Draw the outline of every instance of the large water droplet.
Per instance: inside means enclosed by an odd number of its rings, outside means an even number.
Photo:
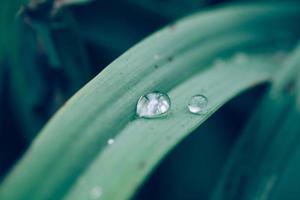
[[[137,116],[147,118],[155,118],[160,117],[164,115],[169,111],[171,104],[170,97],[169,99],[168,95],[160,92],[153,92],[149,93],[140,97],[137,103],[136,112]]]
[[[188,108],[191,113],[197,114],[202,115],[200,114],[205,114],[207,111],[208,100],[207,99],[204,95],[197,95],[193,96],[190,100],[188,104]]]
[[[89,195],[91,199],[98,199],[102,196],[103,192],[102,188],[100,187],[102,186],[97,185],[95,186],[90,190],[90,194]]]

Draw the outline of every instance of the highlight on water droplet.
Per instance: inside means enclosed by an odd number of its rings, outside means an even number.
[[[107,144],[110,145],[111,145],[116,141],[112,138],[111,138],[107,140]]]
[[[144,95],[140,97],[137,103],[136,109],[136,113],[138,117],[147,118],[156,118],[161,117],[168,113],[169,110],[171,106],[171,102],[169,96],[166,94],[159,92],[155,91],[157,92],[152,92]]]
[[[190,100],[188,104],[188,108],[191,113],[197,114],[199,115],[207,113],[207,109],[208,101],[207,97],[206,97],[203,95],[197,95],[193,96]]]
[[[100,187],[102,186],[97,185],[95,186],[90,190],[90,194],[89,195],[91,199],[98,199],[102,196],[103,192],[102,188]]]

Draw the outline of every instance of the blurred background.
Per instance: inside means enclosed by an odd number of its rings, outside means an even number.
[[[192,13],[230,4],[247,3],[247,1],[229,0],[109,0],[1,0],[0,5],[0,121],[0,181],[26,150],[43,126],[65,101],[93,77],[120,55],[135,44],[153,32],[176,20]],[[247,119],[248,114],[256,104],[265,87],[261,87],[244,94],[228,104],[176,148],[158,168],[137,195],[135,199],[207,199],[209,194],[215,183],[225,160],[232,145],[238,136],[239,131]],[[255,2],[269,2],[273,0],[258,0]],[[197,134],[197,132],[206,132],[210,134]]]

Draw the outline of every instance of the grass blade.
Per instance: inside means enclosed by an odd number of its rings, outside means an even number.
[[[197,75],[170,91],[170,96],[173,100],[173,112],[166,119],[152,120],[135,120],[128,124],[116,137],[114,145],[103,150],[73,188],[66,199],[84,199],[89,197],[90,190],[97,185],[103,186],[103,199],[127,199],[136,189],[143,179],[156,164],[161,159],[165,156],[168,151],[188,134],[195,129],[228,100],[237,95],[245,89],[260,83],[267,79],[268,73],[259,70],[252,73],[247,70],[251,66],[258,66],[254,69],[268,69],[268,64],[259,65],[260,62],[249,62],[248,64],[238,65],[240,64],[230,63],[221,69],[212,68],[207,71]],[[209,101],[209,114],[202,116],[196,116],[189,113],[186,108],[189,98],[195,94],[200,94],[205,93]],[[239,86],[235,86],[238,82]]]
[[[300,113],[295,101],[295,94],[289,96],[286,91],[287,83],[294,79],[293,75],[294,69],[300,61],[299,56],[299,49],[296,49],[288,59],[283,68],[274,79],[275,84],[263,100],[261,104],[252,118],[234,149],[227,164],[214,195],[213,199],[243,199],[273,199],[272,196],[274,197],[273,190],[277,183],[283,176],[282,174],[289,165],[289,161],[296,152],[297,146],[300,142],[299,132],[300,128],[297,122],[300,117]],[[294,198],[290,193],[284,193],[285,198],[289,199]]]
[[[64,197],[74,199],[83,199],[88,195],[91,188],[99,184],[104,188],[103,199],[128,199],[158,162],[183,138],[203,122],[223,104],[243,91],[268,80],[276,68],[274,63],[258,59],[251,59],[244,63],[232,62],[221,68],[216,67],[210,68],[213,60],[217,57],[227,57],[238,51],[264,52],[271,48],[274,40],[280,40],[282,33],[274,31],[281,27],[284,32],[299,34],[299,29],[295,27],[293,22],[300,19],[298,7],[287,4],[281,5],[233,7],[190,17],[157,33],[131,49],[115,61],[75,95],[52,119],[37,138],[26,155],[2,184],[0,190],[0,198],[7,199],[58,199]],[[169,93],[173,101],[173,109],[168,117],[156,120],[141,120],[135,119],[135,104],[138,98],[146,92],[156,90]],[[186,112],[185,104],[191,95],[204,92],[209,100],[209,114],[202,116],[194,116]],[[116,143],[112,146],[107,146],[107,139],[116,137]],[[283,42],[293,42],[294,37],[283,38]],[[79,176],[83,181],[75,182]],[[154,58],[157,53],[159,59]]]

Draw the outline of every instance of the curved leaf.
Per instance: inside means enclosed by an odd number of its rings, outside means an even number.
[[[253,116],[237,144],[232,152],[216,190],[212,199],[271,199],[275,198],[274,193],[285,197],[282,199],[297,199],[297,192],[290,193],[290,192],[275,193],[278,182],[283,184],[282,179],[286,181],[283,173],[291,173],[286,171],[286,168],[293,168],[299,158],[295,157],[297,147],[300,143],[300,139],[299,135],[300,129],[299,123],[300,113],[295,102],[295,93],[291,96],[286,92],[285,88],[289,82],[295,78],[294,75],[300,62],[299,46],[287,60],[283,67],[274,79],[274,85],[271,90],[267,94],[256,111],[255,115]],[[295,164],[290,163],[292,158],[296,160]]]

